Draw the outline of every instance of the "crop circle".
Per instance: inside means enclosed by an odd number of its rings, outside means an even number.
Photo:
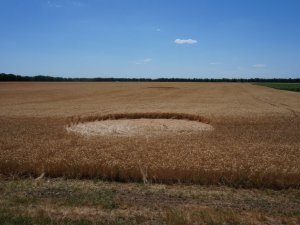
[[[73,132],[81,135],[88,136],[153,136],[169,134],[188,134],[208,131],[212,131],[213,127],[203,118],[198,116],[188,114],[162,113],[137,113],[135,114],[117,114],[106,116],[80,118],[75,122],[71,123],[67,128],[68,132]]]

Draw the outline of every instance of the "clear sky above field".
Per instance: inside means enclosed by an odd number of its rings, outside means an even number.
[[[81,77],[111,76],[120,77],[230,77],[300,77],[300,0],[156,0],[0,0],[0,72],[32,75],[36,74]]]

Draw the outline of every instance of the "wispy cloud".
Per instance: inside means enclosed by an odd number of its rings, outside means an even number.
[[[75,7],[81,7],[86,6],[86,3],[85,3],[78,1],[72,1],[72,5]]]
[[[220,65],[222,63],[218,62],[210,62],[210,65]]]
[[[58,2],[51,1],[47,1],[47,7],[54,8],[62,8],[63,6],[63,5],[58,3]]]
[[[162,30],[160,28],[156,28],[156,31],[159,32]]]
[[[174,43],[179,44],[196,44],[198,41],[197,40],[189,39],[175,39]]]
[[[86,5],[86,4],[80,1],[66,0],[48,0],[46,4],[47,7],[52,8],[57,8],[74,7],[82,7]]]
[[[253,67],[258,68],[264,68],[268,66],[265,64],[256,64],[254,65],[253,66]]]
[[[144,64],[151,62],[153,60],[150,58],[144,58],[146,59],[136,60],[132,62],[137,65]]]
[[[148,59],[144,59],[143,62],[151,62],[153,60],[150,58],[146,58]]]

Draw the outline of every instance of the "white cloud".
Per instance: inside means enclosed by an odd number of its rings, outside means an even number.
[[[47,6],[51,8],[62,8],[63,6],[62,5],[52,1],[47,1]]]
[[[219,62],[211,62],[210,65],[218,65],[222,63]]]
[[[190,39],[176,39],[174,42],[174,43],[179,44],[195,44],[199,41],[196,40]]]
[[[256,64],[254,65],[253,66],[253,67],[258,68],[264,68],[268,66],[265,64]]]
[[[150,62],[153,60],[150,58],[144,58],[146,59],[137,60],[132,63],[139,65],[142,64],[145,64]]]
[[[52,8],[57,8],[74,7],[81,7],[85,6],[85,3],[84,3],[80,1],[73,1],[69,0],[65,1],[52,0],[48,0],[47,3],[47,7]]]
[[[82,7],[86,6],[85,3],[78,1],[73,1],[72,4],[74,7]]]
[[[144,62],[151,62],[153,60],[151,58],[147,58],[142,61]]]

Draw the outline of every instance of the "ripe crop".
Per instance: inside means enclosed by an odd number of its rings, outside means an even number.
[[[93,178],[122,181],[137,181],[167,183],[223,184],[232,186],[281,188],[300,187],[300,144],[299,93],[285,92],[249,84],[173,83],[166,84],[169,88],[154,88],[164,84],[152,84],[150,89],[148,83],[25,83],[0,84],[0,173],[5,175],[36,176],[43,174],[50,177]],[[68,132],[66,128],[69,124],[105,119],[118,119],[123,118],[134,119],[143,117],[154,118],[170,118],[195,120],[209,123],[214,127],[214,131],[189,134],[169,134],[158,136],[115,137],[99,136],[87,137]]]

